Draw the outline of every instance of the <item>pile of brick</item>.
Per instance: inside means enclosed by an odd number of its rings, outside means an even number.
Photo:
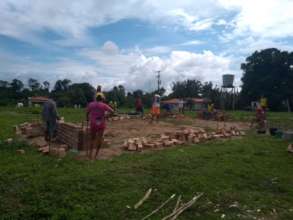
[[[74,147],[79,147],[80,140],[84,140],[79,136],[82,135],[81,126],[76,125],[74,124],[62,122],[59,122],[57,136],[56,141],[52,142],[50,148],[48,142],[44,138],[44,128],[41,122],[37,122],[29,123],[28,122],[15,126],[15,132],[17,136],[27,141],[31,145],[37,148],[40,153],[45,154],[49,154],[61,157],[64,157],[69,149],[69,146]]]
[[[15,126],[15,131],[17,135],[21,135],[26,138],[32,138],[44,135],[44,129],[41,123],[39,122],[30,123],[26,122],[27,123],[20,124],[19,126]]]
[[[143,149],[169,147],[174,145],[191,144],[195,144],[203,142],[209,140],[223,138],[229,138],[233,136],[238,136],[245,135],[244,131],[239,131],[237,128],[233,127],[227,130],[225,129],[221,129],[215,132],[207,132],[203,129],[194,129],[192,128],[179,130],[175,132],[162,134],[159,138],[153,139],[149,139],[145,137],[139,138],[131,138],[125,141],[123,146],[126,150],[131,151],[142,151]]]
[[[49,147],[48,145],[41,147],[38,148],[38,151],[45,155],[48,154],[55,156],[61,157],[65,157],[67,153],[68,149],[68,145],[62,144],[61,145],[55,146],[51,146]]]
[[[84,140],[83,136],[85,135],[85,132],[82,126],[77,124],[65,122],[59,122],[58,126],[57,135],[57,140],[62,143],[67,144],[71,148],[77,150],[78,150],[82,149],[84,144]]]
[[[142,151],[143,149],[152,148],[157,148],[168,147],[170,146],[184,144],[184,142],[177,139],[173,139],[168,136],[164,135],[163,134],[160,138],[151,140],[147,138],[144,137],[140,138],[131,138],[125,141],[123,146],[126,150],[133,151]]]

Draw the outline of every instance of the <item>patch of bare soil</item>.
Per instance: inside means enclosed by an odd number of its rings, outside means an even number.
[[[123,143],[126,139],[138,137],[157,137],[161,134],[169,132],[173,132],[183,127],[186,128],[195,128],[197,127],[214,130],[224,128],[228,129],[232,127],[236,127],[241,130],[249,130],[249,123],[241,122],[222,122],[212,121],[197,119],[193,119],[189,117],[186,117],[178,119],[170,119],[173,121],[162,121],[150,123],[148,120],[134,119],[109,122],[105,134],[105,138],[109,140],[111,148],[116,146],[121,147]]]
[[[248,130],[250,125],[250,123],[244,122],[237,122],[227,121],[223,122],[221,121],[205,120],[194,118],[188,116],[184,116],[184,117],[178,119],[174,118],[168,118],[164,120],[166,121],[173,124],[175,126],[182,126],[199,127],[201,128],[215,130],[223,128],[229,129],[232,127],[236,127],[241,130]]]
[[[179,128],[175,126],[171,123],[166,122],[162,122],[162,121],[150,123],[150,122],[146,120],[136,119],[131,119],[129,120],[115,121],[107,123],[107,128],[105,134],[105,139],[108,139],[110,142],[109,146],[113,147],[118,146],[120,147],[126,139],[138,137],[157,137],[161,134],[162,134],[166,132],[172,132]]]

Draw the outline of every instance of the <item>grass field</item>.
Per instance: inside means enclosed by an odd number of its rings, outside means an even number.
[[[41,155],[33,148],[21,143],[14,143],[10,145],[0,142],[0,219],[140,219],[157,207],[172,194],[182,195],[184,202],[188,200],[197,192],[203,192],[204,196],[191,208],[182,214],[178,219],[219,219],[225,214],[225,219],[293,219],[293,156],[288,154],[285,150],[288,143],[281,140],[267,136],[257,136],[251,132],[244,138],[225,141],[217,141],[191,146],[178,147],[161,151],[142,154],[125,154],[110,160],[90,162],[86,161],[76,161],[71,154],[63,159]],[[33,109],[25,109],[17,110],[9,108],[0,108],[0,140],[13,136],[12,125],[39,118],[39,110]],[[292,116],[285,113],[269,113],[268,118],[275,123],[280,123],[287,127],[292,125]],[[84,110],[60,109],[60,114],[70,121],[81,121],[84,117]],[[150,187],[157,189],[145,203],[137,210],[127,208],[126,206],[133,206],[144,194]],[[176,203],[175,199],[151,219],[160,219],[171,212]],[[231,113],[233,120],[245,120],[250,113],[242,112]],[[25,149],[26,153],[21,155],[15,153],[18,148]]]

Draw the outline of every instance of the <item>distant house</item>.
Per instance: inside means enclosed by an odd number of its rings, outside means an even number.
[[[174,110],[178,110],[180,101],[180,99],[176,98],[172,98],[174,99],[170,99],[161,101],[162,106],[164,109],[164,106],[169,105],[170,107],[170,109]],[[184,103],[185,105],[185,100]]]
[[[211,102],[209,99],[203,98],[185,98],[184,101],[184,106],[186,109],[198,111],[202,110],[207,109],[208,104]],[[174,99],[170,99],[162,101],[161,100],[162,106],[166,105],[170,105],[172,109],[178,109],[180,101],[180,99],[176,98],[172,98]]]
[[[34,106],[41,105],[50,99],[47,97],[39,96],[35,96],[33,97],[29,97],[28,100],[28,104],[29,106],[33,106],[34,104]]]
[[[207,109],[209,103],[211,103],[211,100],[210,100],[206,98],[188,98],[184,99],[186,100],[186,106],[191,110],[199,111],[202,110]]]

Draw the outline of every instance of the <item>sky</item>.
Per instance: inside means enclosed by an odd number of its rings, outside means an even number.
[[[34,0],[0,0],[0,80],[10,80],[16,78],[26,81],[30,78],[37,78],[40,82],[49,81],[52,87],[57,79],[69,78],[74,82],[88,82],[94,86],[101,84],[105,90],[119,84],[124,85],[128,91],[139,89],[147,91],[152,91],[156,89],[156,72],[161,71],[162,84],[169,92],[173,81],[188,79],[197,79],[203,81],[210,81],[220,87],[222,74],[235,74],[235,85],[241,85],[241,63],[245,62],[245,58],[257,50],[274,47],[283,50],[293,51],[293,0],[157,0],[52,0],[48,1]]]

